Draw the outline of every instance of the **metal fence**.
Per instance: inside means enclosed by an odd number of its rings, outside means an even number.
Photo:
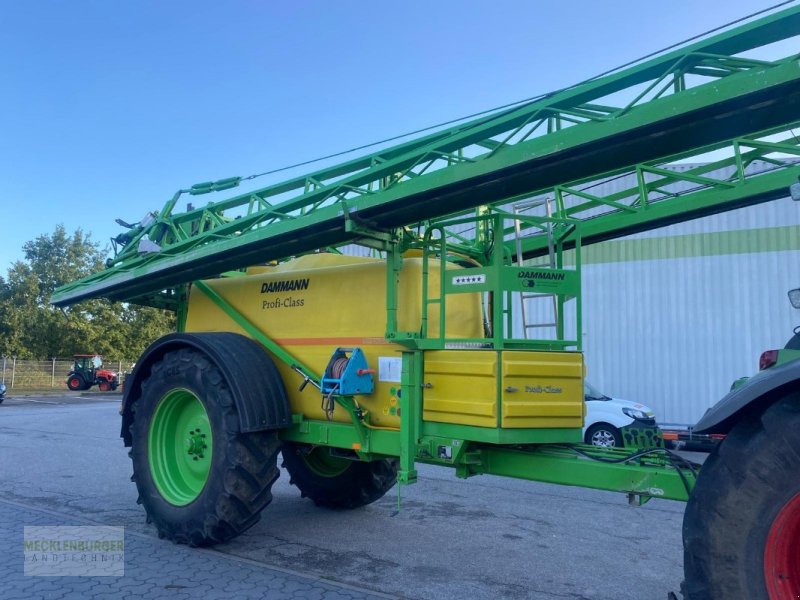
[[[66,378],[73,364],[73,360],[55,358],[43,361],[19,359],[15,357],[2,357],[2,374],[0,380],[10,389],[23,389],[66,388]],[[103,367],[119,373],[121,382],[123,373],[131,370],[135,361],[128,359],[103,360]]]

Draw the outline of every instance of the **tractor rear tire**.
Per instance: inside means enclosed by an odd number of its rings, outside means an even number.
[[[133,475],[148,521],[155,525],[160,537],[195,546],[224,542],[245,531],[259,520],[261,511],[272,499],[271,487],[279,475],[277,460],[280,444],[275,430],[242,433],[236,405],[232,392],[221,371],[205,353],[195,349],[183,348],[165,354],[161,360],[153,365],[150,375],[142,384],[142,392],[135,404],[135,418],[131,427]]]
[[[328,447],[285,442],[282,447],[283,465],[290,474],[290,483],[298,487],[302,497],[309,497],[317,506],[338,509],[351,509],[365,506],[383,497],[396,483],[398,466],[397,459],[385,459],[368,462],[348,459],[331,455]]]
[[[702,468],[695,488],[688,502],[683,525],[685,578],[683,592],[687,600],[713,600],[729,598],[746,598],[750,600],[782,600],[800,598],[800,479],[797,475],[800,471],[800,394],[793,394],[776,402],[759,416],[747,417],[733,427],[728,436],[710,456]]]
[[[81,376],[77,375],[70,375],[67,380],[67,384],[68,388],[72,391],[79,391],[85,389],[85,381]]]

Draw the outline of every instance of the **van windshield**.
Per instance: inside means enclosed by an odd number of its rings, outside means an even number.
[[[610,398],[599,391],[586,381],[584,381],[584,392],[585,400],[609,400]]]

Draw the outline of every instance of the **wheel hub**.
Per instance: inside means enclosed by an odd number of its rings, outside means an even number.
[[[784,505],[771,526],[765,546],[764,565],[765,581],[770,600],[794,600],[800,597],[800,492]]]
[[[606,447],[615,447],[615,440],[612,434],[607,431],[601,430],[594,433],[592,437],[592,441],[595,446]]]
[[[198,428],[190,431],[185,441],[185,445],[187,446],[187,454],[193,457],[194,461],[204,458],[204,452],[207,447],[205,440],[206,434],[201,432],[200,428]]]
[[[186,389],[172,389],[159,400],[150,422],[148,440],[148,456],[151,476],[156,487],[163,499],[173,505],[182,506],[191,503],[200,495],[209,477],[213,447],[210,421],[204,405],[194,393]]]
[[[315,447],[306,452],[300,452],[300,455],[307,466],[315,473],[323,477],[335,477],[342,474],[351,466],[352,462],[344,458],[331,455],[328,449],[323,447]]]

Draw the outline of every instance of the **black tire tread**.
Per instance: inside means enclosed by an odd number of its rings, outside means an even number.
[[[701,469],[700,476],[687,505],[683,525],[685,579],[681,589],[686,600],[715,600],[725,598],[746,598],[750,600],[768,600],[763,578],[763,559],[765,535],[777,512],[791,496],[800,491],[800,483],[796,475],[800,462],[800,394],[793,394],[774,403],[761,414],[742,419],[730,432],[726,439],[712,452]]]
[[[190,364],[201,373],[204,386],[210,391],[208,395],[219,398],[215,408],[221,411],[225,438],[224,465],[213,464],[208,478],[220,478],[220,492],[216,498],[209,499],[203,515],[186,521],[172,521],[162,518],[149,500],[147,486],[135,472],[133,477],[149,519],[157,526],[159,536],[181,544],[201,546],[228,541],[259,521],[261,511],[272,501],[271,487],[279,475],[277,456],[281,448],[276,431],[263,431],[248,433],[239,432],[238,414],[229,389],[220,371],[201,352],[186,348],[166,353],[161,361],[153,365],[151,376],[142,383],[142,397],[146,396],[147,390],[161,375],[164,368]],[[134,463],[142,445],[136,443],[136,420],[131,427],[135,442],[131,453]]]
[[[72,391],[79,391],[85,389],[86,383],[82,376],[76,375],[69,375],[67,379],[67,387]],[[78,386],[73,388],[70,383],[73,378],[77,378],[80,382]]]
[[[334,477],[323,477],[310,470],[300,455],[307,447],[290,442],[284,442],[282,452],[284,460],[283,465],[290,474],[290,483],[299,489],[302,497],[306,497],[312,500],[316,506],[334,509],[354,509],[373,503],[385,495],[396,483],[399,463],[397,459],[383,459],[369,462],[353,461],[346,471]]]

